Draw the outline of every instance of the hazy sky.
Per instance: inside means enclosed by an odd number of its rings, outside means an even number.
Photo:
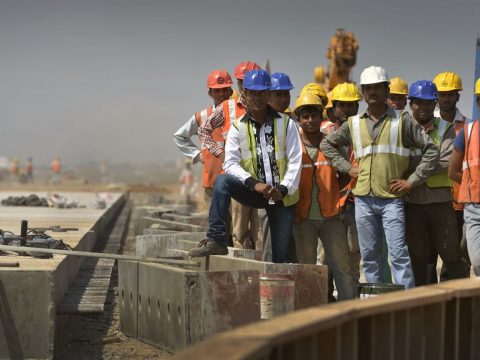
[[[353,78],[357,81],[362,68],[371,65],[384,65],[391,77],[400,76],[409,82],[420,79],[431,79],[440,71],[456,71],[461,75],[465,88],[460,106],[467,115],[471,115],[476,34],[479,30],[480,7],[478,0],[436,1],[407,0],[399,1],[378,0],[320,1],[230,1],[90,0],[0,0],[0,156],[34,157],[38,165],[48,163],[54,156],[61,156],[66,164],[107,159],[112,162],[166,162],[181,157],[172,140],[172,134],[195,112],[210,104],[205,85],[207,73],[216,68],[227,68],[231,73],[239,61],[252,60],[264,64],[267,59],[271,60],[272,70],[289,73],[296,88],[292,93],[293,99],[303,84],[312,81],[313,67],[326,63],[325,55],[329,39],[339,26],[356,33],[360,46]]]

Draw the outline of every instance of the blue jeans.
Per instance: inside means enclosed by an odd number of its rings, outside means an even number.
[[[276,263],[283,263],[289,261],[288,249],[290,238],[292,234],[293,223],[295,211],[295,206],[285,207],[281,201],[277,202],[273,205],[269,204],[267,200],[260,194],[250,190],[238,179],[230,175],[222,174],[217,177],[214,185],[209,215],[209,227],[207,233],[207,237],[223,245],[227,246],[226,231],[226,219],[232,198],[244,205],[255,208],[264,208],[267,213],[270,225],[270,229],[272,242],[272,261]]]
[[[405,216],[404,212],[403,199],[398,198],[392,199],[385,199],[372,196],[357,196],[355,199],[355,214],[360,248],[366,280],[370,283],[381,282],[382,278],[381,269],[382,260],[381,251],[381,240],[382,222],[392,266],[393,276],[396,284],[400,284],[408,288],[414,287],[414,278],[409,255],[405,239]]]

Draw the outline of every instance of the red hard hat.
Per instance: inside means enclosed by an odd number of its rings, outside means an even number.
[[[230,87],[233,85],[232,81],[231,76],[226,70],[220,69],[218,70],[213,70],[208,76],[207,83],[207,87],[210,88],[223,88]]]
[[[244,74],[252,70],[261,69],[261,68],[258,64],[254,62],[247,61],[239,64],[235,69],[235,73],[234,75],[236,79],[243,80],[244,78]]]

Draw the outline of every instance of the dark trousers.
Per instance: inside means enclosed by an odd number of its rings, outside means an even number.
[[[456,218],[454,212],[451,201],[442,203],[420,204],[405,204],[406,230],[406,240],[410,255],[415,279],[415,284],[418,286],[429,284],[429,259],[431,256],[430,248],[434,247],[442,259],[446,269],[448,279],[453,279],[466,277],[466,270],[461,258],[460,243],[458,238]]]
[[[295,206],[284,207],[282,200],[271,205],[261,194],[250,190],[238,179],[230,175],[222,174],[217,177],[214,185],[209,215],[209,227],[207,233],[207,237],[214,240],[223,245],[227,245],[226,241],[226,215],[230,206],[231,198],[247,206],[258,208],[264,208],[267,212],[270,228],[272,247],[272,260],[276,263],[280,263],[289,262],[288,249],[291,236],[295,211]]]

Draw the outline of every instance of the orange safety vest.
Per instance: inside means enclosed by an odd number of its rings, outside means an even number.
[[[352,178],[349,182],[344,188],[340,190],[340,207],[345,206],[346,202],[349,198],[353,199],[353,195],[351,192],[355,187],[357,180],[356,178]],[[338,129],[338,124],[334,123],[329,120],[326,120],[321,123],[321,132],[327,135],[334,132]],[[352,165],[358,165],[358,161],[355,157],[351,147],[348,147],[347,153],[350,161]]]
[[[464,125],[465,137],[465,145],[464,158],[462,166],[463,171],[458,200],[461,203],[480,203],[480,142],[479,135],[478,120]]]
[[[308,218],[312,202],[311,196],[314,180],[318,187],[318,195],[317,200],[319,204],[321,213],[323,217],[332,217],[340,213],[340,194],[337,173],[335,169],[326,158],[320,149],[319,149],[316,161],[312,161],[308,154],[304,144],[302,142],[302,169],[299,187],[300,193],[300,199],[297,205],[295,219],[296,224]]]
[[[459,211],[463,210],[463,204],[459,202],[459,200],[460,184],[453,182],[453,195],[452,193],[453,201],[453,205],[454,209]],[[456,136],[464,126],[465,122],[465,117],[463,117],[463,121],[455,121],[455,130]]]
[[[51,164],[51,168],[53,172],[58,174],[59,172],[60,174],[61,168],[61,162],[57,160],[53,160]]]

